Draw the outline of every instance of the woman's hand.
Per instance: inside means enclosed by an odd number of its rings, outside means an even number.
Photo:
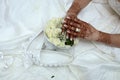
[[[66,15],[65,18],[65,20],[68,16],[69,17],[72,19],[77,18],[78,13],[85,7],[88,5],[91,0],[74,0],[72,4],[68,10]],[[62,29],[63,31],[64,33],[64,29]],[[64,28],[64,27],[63,26],[63,28]]]
[[[72,40],[77,37],[89,40],[93,41],[97,41],[99,38],[99,31],[97,30],[91,25],[90,24],[80,20],[76,17],[73,18],[68,16],[68,17],[65,18],[63,24],[63,28],[62,26],[63,31],[65,31],[67,36]]]
[[[67,14],[65,18],[63,23],[62,32],[65,32],[67,36],[71,39],[71,41],[75,38],[77,37],[93,41],[103,42],[103,43],[118,47],[120,47],[120,34],[111,34],[103,32],[97,30],[91,25],[90,24],[80,20],[77,18],[77,14],[85,7],[88,5],[91,0],[74,0],[73,4],[71,6],[67,12]],[[119,1],[120,1],[120,0],[117,0]]]
[[[77,18],[77,14],[71,12],[67,13],[67,14],[64,19],[62,23],[62,32],[65,32],[66,28],[65,29],[64,24],[66,20],[66,19],[70,17],[72,19],[73,19]]]

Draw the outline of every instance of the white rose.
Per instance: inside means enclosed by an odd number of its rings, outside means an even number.
[[[53,18],[47,24],[46,26],[45,32],[48,37],[48,38],[50,42],[53,43],[55,46],[58,46],[58,47],[66,47],[66,48],[69,48],[70,47],[70,45],[65,45],[65,41],[67,40],[65,39],[65,35],[61,35],[59,36],[59,34],[61,33],[62,30],[61,30],[61,27],[62,27],[61,21],[62,22],[63,18]],[[75,43],[74,44],[76,44],[78,42],[75,40]],[[60,39],[62,39],[62,41]],[[61,38],[59,39],[59,38]],[[58,36],[59,36],[59,37]]]
[[[54,43],[55,46],[57,46],[62,42],[58,39],[60,38],[50,38],[50,42]]]

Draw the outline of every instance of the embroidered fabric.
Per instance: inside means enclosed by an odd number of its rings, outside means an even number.
[[[56,80],[60,80],[64,78],[64,80],[85,80],[85,78],[90,78],[87,80],[106,80],[106,78],[109,80],[120,80],[119,75],[120,77],[119,69],[120,71],[119,64],[120,60],[119,55],[120,50],[118,47],[118,49],[111,52],[111,50],[113,50],[113,47],[106,46],[103,44],[96,43],[83,40],[79,40],[81,41],[75,46],[74,52],[71,54],[74,55],[74,60],[69,66],[59,67],[54,67],[54,68],[39,66],[39,58],[41,64],[43,63],[47,64],[51,63],[56,64],[56,62],[62,63],[62,59],[64,60],[63,62],[68,63],[72,58],[71,56],[65,55],[60,52],[54,53],[49,50],[54,50],[54,46],[52,49],[48,44],[45,43],[47,49],[51,54],[45,52],[47,51],[41,51],[41,56],[39,56],[40,54],[40,47],[41,43],[38,39],[38,43],[35,42],[38,38],[33,41],[29,49],[30,53],[29,58],[25,59],[26,53],[24,56],[24,51],[26,48],[28,44],[29,38],[32,36],[36,36],[33,34],[39,33],[41,29],[40,27],[44,27],[45,26],[39,24],[43,24],[52,17],[57,17],[64,16],[69,7],[73,0],[18,0],[0,0],[0,29],[1,33],[0,36],[0,40],[4,41],[4,43],[0,41],[0,48],[1,56],[2,60],[0,60],[0,79],[3,80],[49,80],[53,79]],[[112,12],[111,8],[109,8],[107,4],[99,3],[99,4],[91,2],[78,16],[81,19],[93,25],[98,29],[103,31],[110,32],[119,33],[120,31],[119,27],[120,23],[118,22],[120,22],[117,15]],[[99,64],[103,65],[103,63],[108,64],[106,63],[110,63],[109,67],[104,66],[102,67],[101,68]],[[23,62],[28,60],[27,67],[28,68],[25,68]],[[9,13],[5,12],[8,10],[8,7],[6,7],[5,3],[6,1],[8,6],[9,5]],[[15,23],[19,25],[9,25]],[[49,56],[49,61],[45,61]],[[14,49],[19,46],[20,47],[16,50]],[[116,57],[115,63],[111,63],[113,62]],[[54,79],[50,77],[54,75]],[[52,59],[53,59],[52,62],[48,62]],[[44,44],[43,46],[43,50],[45,48]],[[7,62],[7,68],[5,68],[6,64]],[[103,0],[96,0],[99,1],[105,1]],[[29,65],[29,59],[32,64],[30,63]],[[31,37],[30,41],[33,39]],[[53,60],[58,60],[54,62]],[[86,72],[87,76],[83,74],[85,74]],[[116,51],[116,55],[114,54]],[[34,57],[32,60],[32,56]],[[5,16],[8,15],[9,14],[9,16]],[[16,41],[18,42],[13,42]],[[50,55],[53,54],[55,55]],[[56,59],[58,58],[59,60]],[[112,65],[112,70],[111,68]]]
[[[28,44],[28,45],[25,49],[25,56],[24,63],[25,67],[28,67],[32,65],[33,64],[39,65],[45,67],[54,67],[67,66],[73,61],[73,57],[71,53],[70,53],[68,49],[66,50],[67,49],[63,49],[67,52],[62,52],[57,51],[59,52],[54,51],[50,51],[48,50],[46,51],[42,50],[43,46],[44,45],[44,46],[48,47],[46,46],[50,46],[49,44],[45,45],[44,44],[45,42],[45,38],[44,40],[45,35],[42,34],[42,32],[38,33],[37,35],[33,36],[33,37]],[[38,48],[39,48],[38,50],[34,50],[34,48],[30,48],[31,46],[33,47],[35,44],[34,41],[35,43],[35,41],[38,37],[38,41],[41,42]],[[44,56],[45,52],[47,55]],[[56,50],[55,46],[53,50],[55,49]],[[67,61],[64,59],[67,58]],[[34,44],[34,45],[31,45],[32,44],[34,43]],[[63,57],[65,56],[66,54],[66,57]],[[60,50],[62,51],[62,49]],[[64,56],[62,56],[63,54]],[[57,57],[57,61],[56,59]]]

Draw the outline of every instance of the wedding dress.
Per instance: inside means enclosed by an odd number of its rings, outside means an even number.
[[[47,21],[54,17],[64,17],[66,13],[73,1],[74,0],[18,0],[0,0],[0,33],[1,31],[0,38],[0,80],[52,80],[50,79],[59,80],[63,79],[66,80],[119,80],[120,78],[120,73],[119,68],[120,70],[120,63],[119,65],[120,59],[120,49],[96,42],[92,42],[80,39],[79,43],[70,50],[65,50],[57,49],[49,44],[44,37],[43,31]],[[119,33],[120,31],[120,22],[118,13],[118,9],[114,10],[113,11],[114,8],[111,3],[111,1],[112,1],[116,1],[114,0],[106,1],[108,0],[94,0],[90,2],[90,4],[79,13],[78,18],[85,21],[90,23],[96,28],[99,30],[110,33]]]

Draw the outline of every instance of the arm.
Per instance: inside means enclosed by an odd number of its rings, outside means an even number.
[[[111,45],[113,46],[120,47],[120,34],[113,34],[109,35],[111,36]]]
[[[82,9],[88,5],[91,0],[74,0],[71,6],[67,12],[66,16],[64,20],[65,21],[67,22],[67,19],[66,18],[68,17],[72,19],[76,18],[78,14]],[[62,26],[63,24],[62,31],[63,32],[65,32],[66,28],[64,22],[63,22]]]
[[[85,7],[88,5],[91,0],[74,0],[71,6],[67,12],[68,17],[70,15],[77,16],[80,11]]]
[[[66,26],[67,31],[66,29],[67,34],[71,35],[70,39],[71,38],[80,37],[81,38],[92,41],[96,41],[104,43],[112,46],[119,47],[120,47],[120,34],[111,34],[100,31],[96,29],[91,25],[88,23],[78,19],[78,18],[73,19],[75,20],[71,20],[71,18],[67,18],[67,21],[69,21],[64,24],[68,24]],[[78,29],[80,30],[75,30]]]
[[[100,31],[99,34],[99,36],[98,41],[101,42],[102,42],[109,45],[117,47],[120,47],[120,34],[113,34],[105,33]]]

